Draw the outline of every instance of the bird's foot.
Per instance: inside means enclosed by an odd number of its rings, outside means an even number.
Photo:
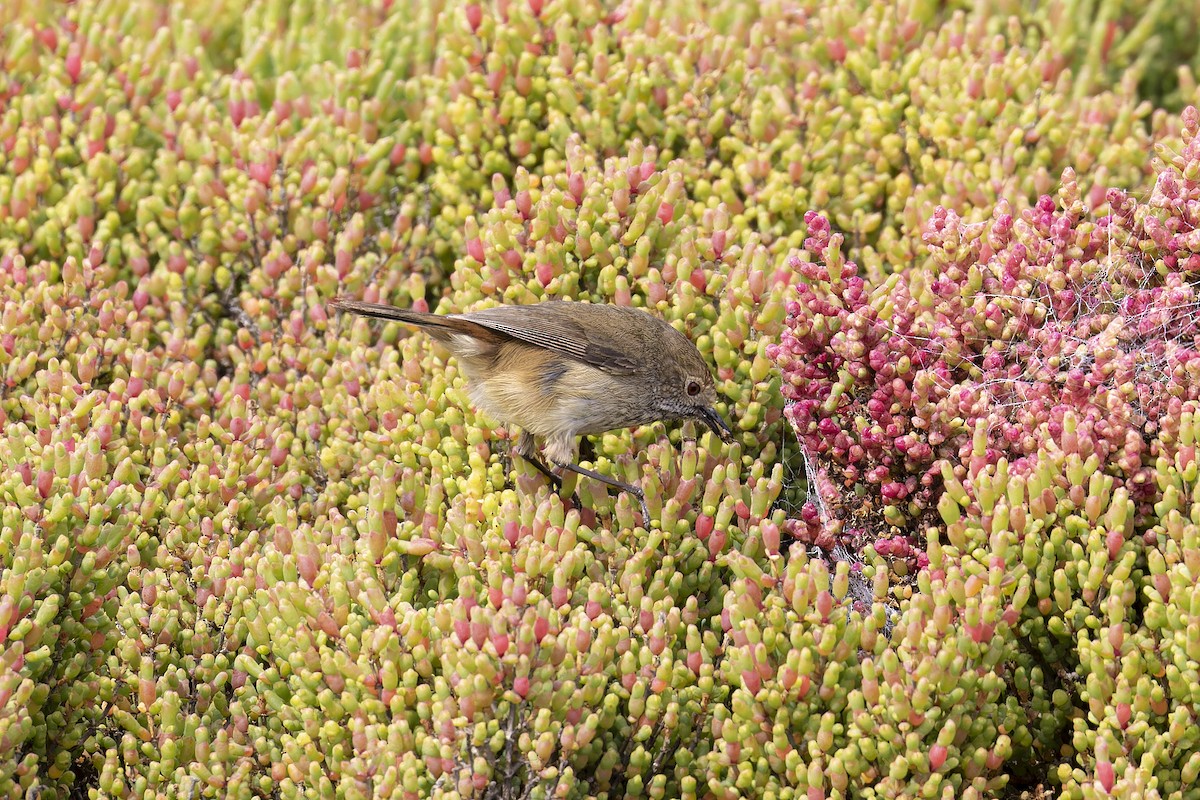
[[[558,463],[559,467],[599,481],[611,487],[628,493],[637,499],[642,515],[642,526],[648,530],[651,525],[651,519],[645,499],[644,491],[639,487],[619,481],[592,470],[570,463]]]
[[[642,521],[643,527],[649,530],[651,526],[651,520],[647,505],[644,496],[644,492],[639,488],[635,487],[631,487],[630,493],[636,497],[639,503],[642,516]]]
[[[525,455],[517,451],[518,455],[537,469],[543,475],[549,480],[556,490],[561,490],[562,486],[562,479],[557,475],[546,465],[539,459],[535,456]]]

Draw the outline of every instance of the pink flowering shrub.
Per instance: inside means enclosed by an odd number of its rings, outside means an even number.
[[[1016,471],[1033,470],[1047,440],[1063,437],[1066,450],[1090,459],[1141,502],[1154,496],[1154,458],[1173,455],[1171,427],[1178,424],[1181,403],[1200,398],[1199,313],[1200,240],[1190,231],[1197,204],[1195,185],[1184,174],[1200,165],[1194,111],[1189,111],[1181,164],[1163,170],[1146,205],[1115,189],[1107,194],[1108,213],[1090,220],[1069,170],[1057,204],[1048,196],[1017,216],[1002,202],[989,223],[967,224],[955,213],[939,208],[927,225],[928,259],[871,290],[841,253],[842,239],[821,216],[810,213],[806,249],[817,261],[793,260],[805,278],[789,308],[789,329],[771,352],[783,372],[788,417],[806,449],[822,467],[822,490],[804,513],[808,538],[849,536],[869,524],[854,511],[858,507],[896,528],[933,521],[948,485],[1006,457]],[[863,532],[894,550],[886,527]],[[823,529],[816,500],[832,507]]]
[[[926,227],[929,257],[872,291],[840,253],[841,239],[820,216],[811,215],[808,248],[820,261],[795,263],[806,277],[789,309],[789,329],[772,355],[783,369],[788,418],[819,473],[796,533],[824,547],[872,544],[879,555],[901,556],[920,569],[911,597],[901,601],[900,631],[924,608],[975,641],[1008,648],[994,666],[1020,710],[1006,770],[1017,777],[1033,762],[1058,763],[1049,773],[1068,798],[1099,787],[1144,796],[1154,775],[1160,797],[1176,796],[1200,774],[1200,742],[1178,733],[1193,720],[1186,683],[1184,621],[1169,610],[1196,594],[1200,393],[1200,241],[1200,113],[1185,110],[1181,146],[1168,150],[1145,203],[1114,189],[1100,213],[1085,210],[1069,171],[1056,202],[1048,197],[1015,218],[1002,204],[988,223],[972,225],[940,209]]]

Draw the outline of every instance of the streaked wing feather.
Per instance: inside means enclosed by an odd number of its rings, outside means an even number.
[[[610,373],[630,373],[638,370],[638,362],[619,350],[593,340],[587,328],[571,317],[565,303],[545,303],[527,306],[502,306],[456,315],[487,328],[525,342],[557,352]]]

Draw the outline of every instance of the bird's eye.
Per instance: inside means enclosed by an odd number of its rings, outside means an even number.
[[[701,389],[699,382],[692,380],[687,383],[686,390],[688,396],[694,397],[700,393]]]

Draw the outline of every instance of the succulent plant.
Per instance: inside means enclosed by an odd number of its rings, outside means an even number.
[[[1130,4],[787,3],[513,0],[483,2],[187,3],[116,0],[102,4],[7,3],[0,10],[0,746],[0,790],[4,796],[685,797],[996,797],[1020,781],[1051,783],[1067,798],[1121,793],[1184,798],[1199,769],[1190,707],[1196,502],[1195,289],[1196,117],[1154,108],[1192,100],[1189,18],[1158,2],[1135,18]],[[559,297],[642,306],[689,334],[712,365],[738,440],[722,453],[703,450],[694,427],[645,427],[595,438],[588,459],[645,486],[656,526],[635,529],[629,502],[580,480],[578,506],[508,460],[509,434],[470,407],[456,363],[424,338],[329,316],[324,304],[338,294],[444,311]]]

